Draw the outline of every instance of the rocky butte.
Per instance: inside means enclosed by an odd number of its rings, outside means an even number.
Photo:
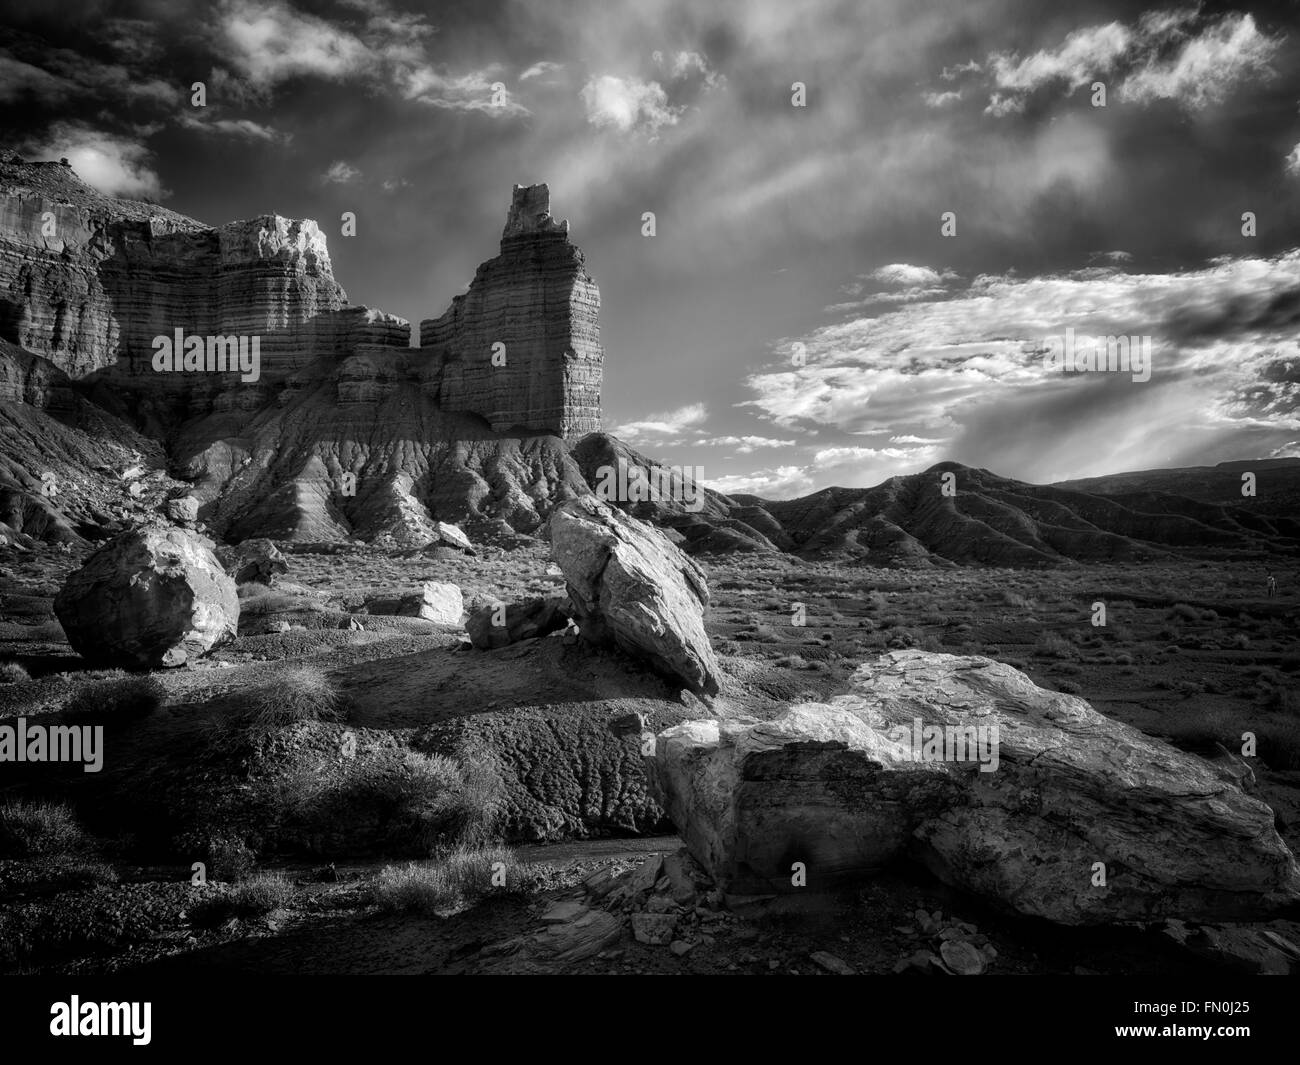
[[[115,465],[143,453],[190,485],[207,527],[230,540],[252,536],[329,541],[355,538],[423,544],[439,520],[477,527],[480,535],[532,532],[556,503],[588,491],[566,443],[599,427],[603,354],[598,330],[599,292],[564,223],[552,219],[547,185],[515,186],[498,255],[482,265],[469,289],[441,316],[422,323],[419,347],[412,347],[408,321],[351,303],[334,277],[324,235],[314,222],[269,215],[213,227],[151,204],[112,199],[88,188],[66,164],[28,163],[8,152],[0,158],[0,341],[0,380],[11,403],[0,416],[0,490],[18,499],[3,519],[16,532],[50,507],[39,496],[42,475],[53,474],[64,489],[58,500],[70,528],[94,525],[85,462],[68,462],[68,452],[102,452],[103,436],[130,443]],[[259,337],[260,372],[156,372],[156,339],[180,333],[217,342]],[[91,403],[104,431],[87,436],[69,417],[37,434],[21,421]]]

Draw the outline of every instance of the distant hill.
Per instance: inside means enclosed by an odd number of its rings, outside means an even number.
[[[674,530],[689,551],[785,551],[809,558],[846,558],[876,564],[1036,566],[1095,562],[1126,562],[1186,556],[1238,556],[1254,558],[1300,555],[1300,518],[1294,508],[1261,505],[1261,498],[1242,499],[1237,466],[1206,468],[1219,480],[1204,484],[1193,470],[1152,472],[1184,475],[1169,480],[1188,489],[1182,494],[1150,489],[1111,493],[1073,484],[1033,485],[948,461],[918,474],[896,477],[866,489],[829,488],[798,499],[780,501],[706,491],[695,513],[676,500],[627,504],[629,512]],[[573,454],[589,484],[599,466],[624,462],[649,468],[658,465],[606,434],[592,434],[578,443]],[[1296,478],[1300,463],[1244,463],[1258,470],[1261,496]],[[954,496],[940,490],[946,473],[953,474]],[[1237,484],[1236,498],[1217,482]]]

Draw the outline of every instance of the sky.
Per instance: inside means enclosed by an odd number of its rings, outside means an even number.
[[[4,143],[37,160],[67,157],[83,180],[112,195],[149,199],[213,225],[266,213],[315,218],[328,236],[335,275],[352,300],[415,320],[438,316],[497,247],[513,184],[545,183],[601,290],[605,426],[629,444],[720,489],[786,499],[833,485],[861,488],[950,459],[1036,483],[1129,470],[1300,454],[1300,2],[1252,4],[881,0],[576,0],[560,4],[483,0],[420,5],[390,0],[256,0],[107,2],[7,0],[0,25],[0,98]],[[1044,356],[1068,338],[1127,337],[1151,350],[1148,372],[1065,371]],[[356,236],[341,235],[342,212],[356,212]],[[193,106],[193,83],[204,83],[205,106]]]

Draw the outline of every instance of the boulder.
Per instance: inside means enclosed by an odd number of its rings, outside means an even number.
[[[235,582],[223,570],[206,539],[177,528],[136,529],[119,536],[92,554],[80,569],[70,575],[55,600],[54,610],[74,650],[97,665],[143,668],[175,667],[198,658],[237,632],[239,607]]]
[[[540,597],[513,604],[488,603],[479,607],[470,614],[466,628],[474,647],[486,650],[505,646],[522,640],[545,636],[562,629],[568,624],[571,607],[564,597]]]
[[[463,596],[458,585],[430,581],[424,583],[420,592],[402,596],[374,598],[366,601],[365,606],[368,613],[375,615],[414,617],[445,625],[459,625],[464,612]]]
[[[565,575],[570,599],[583,637],[593,643],[614,645],[678,680],[698,694],[712,695],[718,693],[721,673],[703,624],[703,613],[710,597],[703,571],[658,530],[608,506],[590,495],[566,502],[554,511],[550,523],[552,556]]]
[[[690,721],[658,734],[651,765],[653,786],[694,857],[732,894],[791,891],[791,863],[804,862],[809,890],[870,873],[907,852],[952,886],[985,896],[1006,909],[1071,925],[1142,922],[1178,917],[1211,921],[1256,917],[1300,900],[1300,868],[1275,829],[1273,811],[1204,761],[1096,712],[1081,698],[1039,688],[1022,672],[992,659],[904,650],[885,654],[855,671],[849,692],[826,703],[799,703],[773,722]]]
[[[166,502],[165,509],[166,516],[172,521],[181,524],[192,525],[198,521],[199,504],[197,499],[191,496],[183,496],[170,499]]]
[[[433,527],[438,538],[437,543],[458,549],[471,555],[475,553],[472,543],[461,529],[453,524],[437,521]]]
[[[271,540],[264,538],[255,538],[242,541],[235,545],[228,545],[217,548],[218,556],[228,572],[238,584],[253,582],[270,584],[276,576],[288,572],[288,561]]]

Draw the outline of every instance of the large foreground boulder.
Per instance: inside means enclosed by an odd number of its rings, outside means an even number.
[[[1274,827],[1274,812],[1208,763],[1096,712],[1081,698],[1041,689],[1020,671],[989,659],[912,651],[889,652],[855,671],[850,692],[825,703],[801,703],[770,723],[690,721],[658,734],[651,775],[661,801],[696,858],[734,895],[796,890],[800,862],[810,890],[873,872],[905,852],[924,862],[945,882],[989,898],[1011,910],[1067,924],[1138,922],[1173,917],[1208,921],[1256,917],[1300,900],[1300,869]]]
[[[54,603],[55,612],[74,650],[96,664],[140,668],[176,667],[197,659],[237,631],[239,611],[236,585],[219,564],[207,540],[182,529],[137,529],[119,536],[92,554],[81,568],[69,576]]]
[[[550,525],[553,558],[565,574],[571,603],[583,637],[596,644],[613,644],[675,678],[699,694],[717,694],[721,672],[703,625],[703,613],[710,596],[702,569],[656,529],[602,503],[591,495],[568,501],[553,512]]]

